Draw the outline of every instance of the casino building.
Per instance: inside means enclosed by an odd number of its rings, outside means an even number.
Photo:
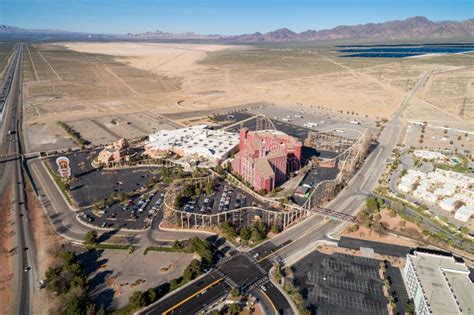
[[[296,139],[282,132],[274,130],[254,131],[250,131],[246,128],[241,128],[239,138],[239,151],[236,155],[232,163],[233,172],[240,175],[244,180],[252,185],[254,189],[258,191],[263,189],[270,191],[287,179],[288,175],[300,169],[301,165],[301,155],[302,143]]]

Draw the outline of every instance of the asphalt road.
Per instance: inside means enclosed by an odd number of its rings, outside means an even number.
[[[31,229],[29,225],[26,204],[26,198],[23,177],[22,159],[18,158],[0,163],[0,194],[4,192],[9,185],[13,185],[13,192],[15,233],[16,239],[14,239],[15,253],[13,257],[14,261],[14,277],[12,283],[12,295],[14,296],[10,310],[11,314],[32,314],[32,305],[31,300],[35,288],[34,285],[36,268],[35,257],[36,259],[34,242],[30,233]],[[0,155],[22,155],[21,141],[22,139],[21,132],[21,88],[21,67],[23,48],[22,44],[18,44],[8,72],[6,84],[10,84],[7,95],[2,114],[0,133]]]

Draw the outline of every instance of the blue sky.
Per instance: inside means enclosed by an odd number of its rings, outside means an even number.
[[[342,24],[349,25],[400,19],[415,16],[425,16],[432,20],[461,20],[474,17],[474,6],[472,0],[307,0],[200,0],[173,0],[55,0],[0,0],[0,24],[4,24],[26,28],[57,29],[97,33],[133,33],[156,30],[175,32],[191,31],[201,33],[235,34],[270,31],[284,26],[298,32],[310,29],[318,30],[337,26]]]

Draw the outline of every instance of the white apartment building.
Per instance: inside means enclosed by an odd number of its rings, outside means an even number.
[[[474,285],[469,276],[470,271],[464,262],[448,254],[421,251],[417,250],[412,253],[407,255],[403,275],[409,297],[413,299],[415,307],[416,315],[440,314],[444,315],[459,314],[471,314],[474,310]]]

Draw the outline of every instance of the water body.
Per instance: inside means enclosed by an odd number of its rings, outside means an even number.
[[[454,54],[474,51],[474,44],[462,44],[458,43],[456,44],[428,44],[416,45],[412,44],[392,45],[369,45],[347,46],[336,46],[343,49],[336,50],[344,55],[339,57],[378,58],[401,58],[425,55],[428,54]]]

